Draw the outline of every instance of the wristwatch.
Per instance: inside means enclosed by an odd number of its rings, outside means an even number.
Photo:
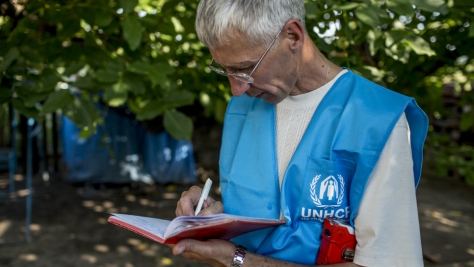
[[[240,245],[237,245],[234,257],[230,266],[231,267],[241,267],[244,261],[244,260],[246,253],[246,248]]]

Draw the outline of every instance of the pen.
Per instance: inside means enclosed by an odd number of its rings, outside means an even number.
[[[204,186],[201,194],[200,197],[198,204],[195,211],[195,217],[201,211],[204,200],[206,200],[208,196],[212,184],[212,180],[209,178],[208,177]]]

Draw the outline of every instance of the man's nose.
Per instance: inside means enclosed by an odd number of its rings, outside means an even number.
[[[228,77],[230,83],[232,95],[238,97],[242,96],[244,93],[250,89],[250,84],[245,82],[243,82],[231,76]]]

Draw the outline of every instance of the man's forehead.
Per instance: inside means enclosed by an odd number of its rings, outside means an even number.
[[[261,55],[261,48],[248,48],[242,47],[236,49],[233,45],[229,46],[222,47],[218,49],[209,49],[212,57],[216,63],[224,67],[231,67],[235,68],[240,67],[248,67],[248,66],[256,63],[260,59]]]
[[[254,64],[258,61],[258,57],[257,59],[245,59],[244,57],[236,58],[228,59],[230,58],[222,57],[219,56],[215,57],[213,56],[215,62],[223,67],[230,68],[241,68],[248,67]]]

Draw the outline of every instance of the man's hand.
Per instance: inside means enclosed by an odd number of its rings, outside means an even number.
[[[180,241],[175,245],[169,245],[172,247],[174,255],[181,255],[186,258],[205,263],[209,264],[216,267],[229,267],[233,258],[236,248],[235,244],[229,241],[213,239],[205,241],[200,241],[189,239],[185,239]]]
[[[194,216],[195,207],[197,206],[202,190],[199,186],[193,186],[187,191],[183,192],[180,199],[177,204],[176,212],[176,216]],[[224,212],[224,207],[220,201],[216,201],[209,196],[203,203],[202,209],[198,215],[201,216],[210,215]]]

